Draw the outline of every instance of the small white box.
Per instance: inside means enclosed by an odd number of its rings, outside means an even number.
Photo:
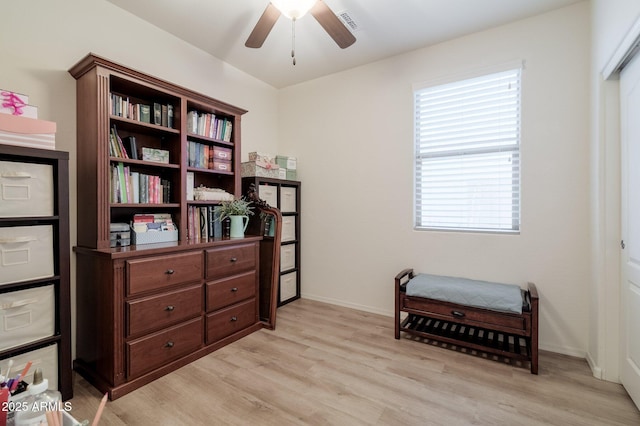
[[[288,179],[287,178],[287,169],[285,168],[279,168],[278,170],[279,174],[278,178],[284,180]]]
[[[53,169],[51,165],[8,161],[0,161],[0,217],[31,217],[53,216],[54,209]]]
[[[296,239],[295,222],[295,216],[283,216],[282,221],[282,226],[281,241],[284,242],[293,241]]]
[[[52,277],[54,273],[53,250],[53,232],[52,225],[36,225],[38,226],[0,227],[0,285],[10,283]]]
[[[296,244],[291,244],[287,245],[282,245],[280,249],[280,271],[283,272],[295,268],[296,262]]]
[[[41,369],[43,373],[43,377],[48,380],[48,390],[58,390],[58,353],[57,344],[53,344],[42,348],[38,349],[18,355],[13,355],[2,360],[0,364],[5,365],[7,359],[12,359],[14,363],[11,371],[19,372],[23,371],[27,363],[31,360],[32,364],[26,376],[20,379],[28,383],[33,383],[33,375],[37,368]]]
[[[137,245],[157,243],[174,242],[178,241],[178,230],[171,231],[155,231],[137,232],[133,231],[131,232],[132,238],[132,244]]]
[[[277,203],[277,187],[268,185],[259,185],[258,194],[259,198],[263,200],[272,207],[277,208],[278,204]]]
[[[296,188],[292,187],[286,187],[282,186],[280,189],[280,208],[281,212],[285,213],[292,212],[296,212]]]
[[[0,351],[28,343],[54,335],[55,330],[54,326],[55,322],[54,288],[52,284],[42,287],[33,288],[0,294],[0,336]]]
[[[297,161],[296,157],[288,157],[287,160],[287,164],[286,169],[291,170],[296,170],[297,168]]]
[[[290,273],[282,275],[280,279],[280,301],[283,302],[288,300],[297,296],[297,272],[294,271]]]

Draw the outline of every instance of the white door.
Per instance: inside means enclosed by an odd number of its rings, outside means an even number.
[[[620,77],[621,126],[622,208],[622,241],[621,320],[621,367],[620,371],[622,384],[640,409],[640,54],[636,56],[623,70]]]

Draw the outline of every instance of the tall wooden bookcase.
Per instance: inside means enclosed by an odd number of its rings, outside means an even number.
[[[6,275],[0,278],[0,308],[2,319],[0,334],[0,360],[4,370],[7,359],[15,359],[14,371],[22,367],[27,361],[32,361],[33,365],[26,380],[30,383],[35,367],[42,367],[44,375],[52,382],[56,382],[64,400],[71,399],[73,395],[71,361],[70,251],[69,228],[69,157],[67,152],[5,145],[0,145],[0,177],[3,194],[2,203],[10,204],[17,199],[22,199],[21,215],[4,215],[0,208],[0,244],[2,263],[0,274],[11,274],[10,269],[27,269],[21,278],[15,282],[5,282]],[[44,263],[48,257],[52,260],[52,275],[38,273],[32,262]],[[33,214],[31,208],[42,203],[43,198],[52,203],[50,212]],[[37,190],[28,181],[44,181],[52,183],[48,188],[41,187]],[[36,236],[38,228],[51,229],[51,238]],[[11,188],[18,188],[25,197],[15,197]],[[48,297],[48,291],[52,299],[50,305],[40,302]],[[21,235],[10,232],[19,228],[27,233]],[[19,172],[5,170],[5,166],[19,168]],[[48,366],[54,367],[54,371],[45,371]]]
[[[263,237],[258,235],[235,239],[190,237],[188,217],[193,208],[215,206],[215,201],[194,201],[187,197],[187,176],[193,176],[193,184],[223,189],[237,197],[241,196],[240,158],[242,109],[112,62],[90,53],[68,71],[77,80],[78,246],[74,248],[77,258],[77,344],[74,368],[95,386],[115,399],[173,370],[269,324],[270,318],[262,315],[260,303],[260,248]],[[169,213],[177,227],[179,240],[110,248],[110,223],[128,223],[138,213]],[[114,190],[120,183],[113,178],[113,169],[118,168],[158,177],[169,190],[163,199],[147,202],[123,201]],[[110,131],[115,126],[120,139],[135,138],[137,149],[148,148],[168,152],[168,160],[159,154],[160,160],[122,158],[113,148]],[[202,155],[189,151],[194,144],[211,153],[222,149],[231,159],[223,168],[196,167],[193,156]],[[224,135],[211,130],[215,118],[227,124]],[[201,132],[200,123],[210,130]]]

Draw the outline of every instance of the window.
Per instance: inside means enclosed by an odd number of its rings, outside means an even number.
[[[417,229],[509,232],[518,232],[520,228],[520,93],[521,68],[450,83],[422,88],[415,91],[415,225]]]

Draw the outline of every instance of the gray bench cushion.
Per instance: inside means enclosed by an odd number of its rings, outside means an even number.
[[[424,297],[469,306],[487,309],[502,312],[509,312],[521,314],[523,302],[521,290],[519,286],[511,284],[505,284],[454,277],[425,274],[418,274],[406,284],[406,296]]]

